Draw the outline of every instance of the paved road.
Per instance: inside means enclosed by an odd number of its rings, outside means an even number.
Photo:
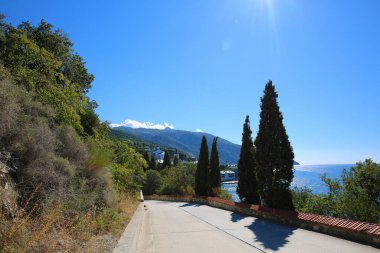
[[[314,232],[270,222],[266,220],[249,217],[240,214],[202,205],[179,202],[151,201],[145,201],[146,206],[143,215],[142,230],[137,242],[137,252],[152,253],[222,253],[259,252],[319,252],[323,253],[334,252],[355,253],[380,252],[378,249],[368,246]]]

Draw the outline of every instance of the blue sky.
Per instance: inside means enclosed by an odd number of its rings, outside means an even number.
[[[74,42],[76,51],[86,59],[88,70],[96,76],[90,96],[99,103],[98,113],[102,119],[116,124],[128,119],[141,122],[168,123],[178,129],[191,130],[200,129],[227,139],[239,144],[245,115],[250,114],[253,136],[257,132],[260,98],[265,84],[269,79],[273,80],[279,94],[279,102],[287,131],[294,149],[296,160],[304,164],[353,163],[370,157],[380,163],[380,26],[380,1],[312,0],[308,1],[286,0],[213,0],[79,1],[38,1],[0,0],[1,12],[7,16],[7,21],[15,25],[26,19],[36,25],[42,18],[65,31]]]

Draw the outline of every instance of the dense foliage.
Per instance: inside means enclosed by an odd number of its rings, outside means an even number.
[[[160,173],[158,171],[154,170],[147,170],[146,173],[146,180],[143,189],[143,193],[146,195],[151,195],[159,192],[160,189],[162,185],[162,177]]]
[[[90,100],[87,95],[94,77],[87,71],[84,60],[73,50],[73,43],[61,30],[53,30],[53,26],[43,21],[36,27],[27,22],[15,27],[5,23],[1,16],[0,23],[0,155],[1,174],[6,167],[7,173],[0,177],[0,218],[2,224],[0,230],[0,247],[3,252],[22,252],[26,251],[49,252],[58,250],[76,252],[84,250],[85,242],[101,235],[102,231],[122,226],[127,217],[123,217],[123,210],[128,209],[132,202],[120,205],[127,198],[133,200],[136,192],[141,189],[145,179],[144,169],[147,165],[142,155],[135,151],[131,143],[114,140],[108,137],[109,128],[107,122],[101,122],[95,112],[96,102]],[[59,246],[57,239],[63,236],[69,239]],[[84,222],[90,225],[83,226]]]
[[[250,123],[249,116],[246,116],[245,122],[243,127],[242,140],[242,144],[240,154],[240,158],[238,162],[238,179],[237,192],[241,201],[245,203],[256,204],[260,204],[260,199],[258,191],[257,181],[256,176],[256,169],[254,159],[254,148],[252,138],[251,136],[252,132],[250,128]]]
[[[327,194],[321,194],[317,195],[312,193],[310,189],[306,188],[297,188],[292,191],[294,205],[297,211],[319,214],[367,222],[380,223],[380,165],[369,159],[365,161],[357,163],[357,165],[349,170],[344,170],[340,179],[332,179],[328,178],[324,175],[322,179],[327,186],[329,190]]]
[[[220,191],[221,183],[220,169],[219,160],[219,156],[217,146],[217,142],[218,138],[216,136],[213,140],[210,159],[209,178],[209,195],[213,196],[217,196]]]
[[[87,94],[91,86],[94,76],[87,71],[84,60],[73,49],[73,44],[65,34],[60,30],[53,30],[53,26],[42,20],[40,24],[36,27],[32,26],[29,22],[23,22],[17,28],[3,24],[5,43],[4,43],[1,57],[4,65],[10,72],[15,82],[19,85],[24,87],[28,91],[32,91],[37,100],[43,104],[51,106],[56,112],[54,118],[57,123],[62,124],[70,125],[76,129],[80,134],[95,134],[95,128],[101,123],[93,111],[97,104],[88,98]]]
[[[194,190],[193,186],[194,186],[196,166],[192,163],[189,163],[180,165],[164,169],[161,173],[163,178],[163,183],[161,188],[159,192],[160,194],[177,195],[194,195]]]
[[[208,178],[209,176],[209,151],[207,143],[205,136],[203,136],[200,148],[200,150],[195,177],[195,187],[194,187],[196,195],[203,196],[207,196],[209,192],[209,182]]]
[[[259,128],[257,136],[254,143],[256,148],[255,155],[256,171],[259,191],[262,203],[270,207],[290,210],[294,209],[292,201],[292,196],[289,188],[294,175],[293,168],[294,156],[293,151],[283,124],[283,117],[278,104],[277,99],[278,95],[271,81],[266,84],[264,91],[264,95],[261,99],[261,108]]]
[[[157,170],[157,167],[156,162],[153,156],[151,156],[149,161],[147,169],[150,170]]]

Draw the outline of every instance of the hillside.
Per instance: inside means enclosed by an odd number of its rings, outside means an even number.
[[[213,135],[207,133],[193,132],[181,130],[175,130],[167,128],[163,130],[139,128],[121,127],[117,127],[112,129],[113,134],[120,137],[124,136],[138,139],[177,149],[197,158],[198,156],[202,136],[206,136],[210,151],[211,149],[211,145],[214,135]],[[218,138],[218,149],[221,163],[226,164],[236,164],[239,158],[240,149],[240,145],[232,143],[222,138]]]
[[[0,252],[111,252],[118,240],[121,232],[137,206],[137,194],[142,187],[143,181],[135,178],[145,178],[144,169],[147,165],[143,157],[129,143],[109,138],[109,123],[101,121],[95,111],[97,103],[88,96],[94,77],[87,69],[83,58],[74,50],[72,41],[59,29],[53,29],[53,25],[42,20],[37,26],[25,21],[16,27],[4,22],[4,18],[0,13]]]

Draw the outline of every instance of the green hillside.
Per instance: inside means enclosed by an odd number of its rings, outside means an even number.
[[[177,149],[194,157],[197,158],[199,154],[199,150],[202,136],[206,136],[207,141],[211,146],[213,135],[206,133],[193,132],[181,130],[167,129],[162,130],[152,129],[137,128],[121,127],[112,128],[113,135],[120,137],[126,137],[135,138],[149,142],[155,143],[163,146]],[[239,158],[240,147],[241,146],[230,142],[222,138],[218,138],[218,147],[221,164],[236,164]]]

